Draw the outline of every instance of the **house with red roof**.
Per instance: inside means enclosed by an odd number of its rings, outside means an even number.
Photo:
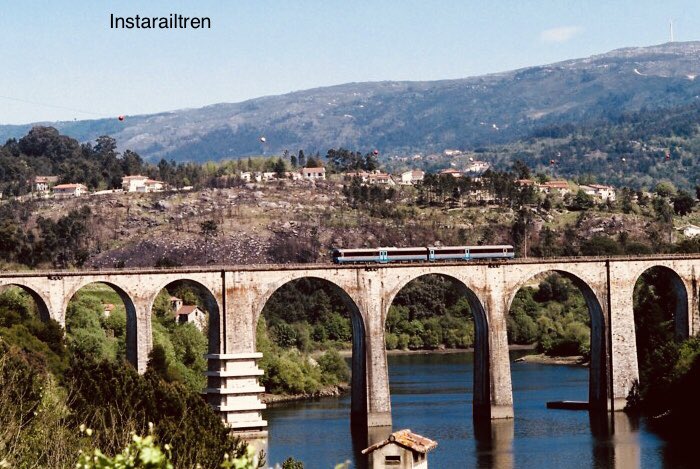
[[[86,186],[77,182],[72,184],[63,184],[57,185],[53,187],[53,195],[57,197],[79,197],[83,195],[87,194],[88,190]]]

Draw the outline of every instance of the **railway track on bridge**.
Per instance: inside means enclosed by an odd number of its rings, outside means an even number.
[[[700,260],[700,253],[694,254],[660,254],[629,256],[590,256],[535,258],[520,258],[505,260],[443,261],[423,262],[364,263],[350,264],[316,263],[272,264],[241,264],[198,266],[126,268],[74,269],[35,270],[17,271],[0,271],[0,278],[13,277],[43,277],[56,278],[65,276],[133,274],[200,273],[227,271],[276,271],[313,269],[329,270],[393,268],[420,267],[427,265],[462,266],[487,265],[493,266],[527,264],[614,262],[635,261],[646,261],[691,260],[695,259]]]

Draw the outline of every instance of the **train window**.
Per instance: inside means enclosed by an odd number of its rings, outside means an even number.
[[[359,257],[372,256],[377,254],[371,251],[360,251],[358,252],[348,252],[344,254],[344,257]]]
[[[461,249],[439,249],[438,252],[438,254],[446,254],[444,255],[451,254],[463,254],[464,251]]]
[[[393,252],[390,254],[395,255],[403,256],[408,255],[420,255],[425,256],[425,254],[426,254],[424,250],[412,250],[408,251],[401,251]]]

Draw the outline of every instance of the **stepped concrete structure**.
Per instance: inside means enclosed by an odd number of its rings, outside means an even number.
[[[542,273],[557,272],[571,279],[584,295],[591,317],[591,353],[589,399],[591,409],[618,411],[625,407],[626,399],[639,377],[637,360],[633,311],[633,291],[635,283],[645,271],[658,267],[671,277],[677,299],[675,325],[678,336],[685,337],[696,334],[700,326],[696,267],[700,269],[700,256],[659,256],[594,258],[519,259],[504,261],[359,265],[274,265],[132,270],[25,272],[0,272],[0,288],[10,285],[21,287],[34,298],[43,319],[54,319],[64,326],[67,304],[80,288],[95,282],[109,284],[120,296],[127,310],[127,358],[141,371],[145,370],[152,345],[151,312],[156,296],[165,287],[176,282],[188,282],[206,292],[209,321],[208,385],[204,392],[208,401],[234,431],[250,439],[266,435],[266,422],[262,419],[261,387],[258,380],[262,373],[256,364],[262,355],[256,351],[256,327],[266,302],[284,284],[302,278],[320,279],[334,286],[352,318],[353,334],[351,420],[369,428],[389,428],[392,422],[385,337],[385,321],[392,301],[403,287],[418,277],[434,274],[450,277],[468,300],[475,320],[474,413],[487,418],[504,419],[513,418],[513,402],[506,325],[508,311],[517,291]]]

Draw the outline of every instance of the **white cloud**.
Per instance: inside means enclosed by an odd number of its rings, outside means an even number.
[[[545,30],[540,33],[540,40],[546,42],[562,43],[568,41],[583,31],[583,28],[576,26],[563,26]]]

